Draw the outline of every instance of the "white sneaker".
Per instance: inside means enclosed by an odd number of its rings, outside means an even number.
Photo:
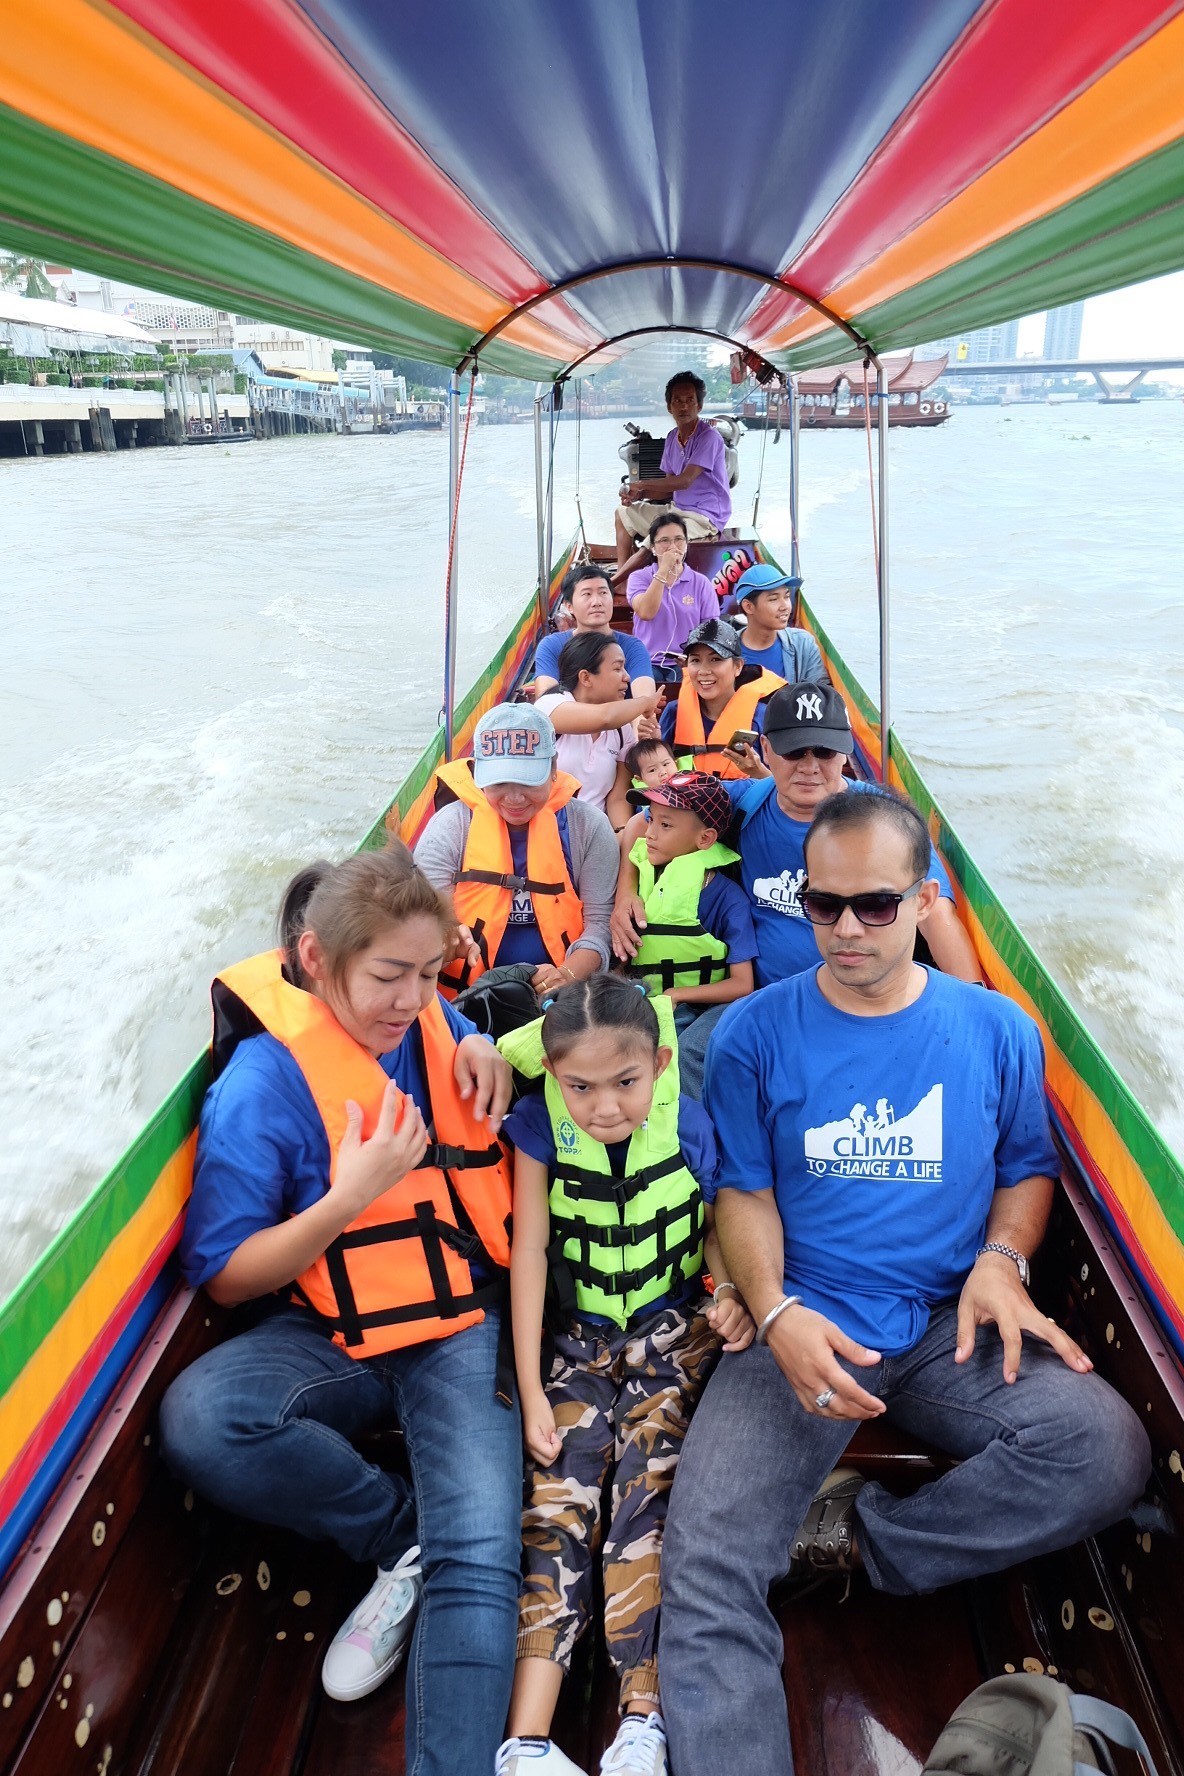
[[[665,1728],[661,1714],[655,1710],[644,1716],[636,1713],[623,1715],[616,1737],[601,1759],[601,1776],[667,1776],[668,1769]]]
[[[584,1772],[567,1757],[549,1738],[535,1737],[515,1737],[506,1740],[497,1751],[495,1762],[495,1776],[586,1776]]]
[[[337,1632],[326,1653],[322,1668],[322,1685],[330,1697],[342,1701],[354,1701],[379,1687],[397,1666],[410,1633],[422,1587],[419,1546],[414,1546],[390,1569],[379,1568],[376,1581]]]

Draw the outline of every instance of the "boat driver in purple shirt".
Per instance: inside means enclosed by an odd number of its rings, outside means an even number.
[[[645,540],[656,517],[674,509],[685,519],[691,542],[716,537],[731,521],[731,499],[723,440],[718,432],[700,418],[707,388],[701,378],[688,370],[674,375],[665,386],[666,406],[676,423],[666,438],[658,478],[627,483],[615,516],[617,563],[614,583],[619,586],[648,559],[649,547]]]

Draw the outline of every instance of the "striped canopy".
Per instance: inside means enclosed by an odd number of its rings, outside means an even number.
[[[546,378],[616,334],[648,327],[706,328],[798,369],[851,356],[853,339],[883,350],[973,328],[1165,272],[1184,264],[1184,0],[743,0],[676,0],[663,10],[630,0],[436,0],[4,0],[0,10],[0,242],[233,310],[449,363],[515,315],[480,355],[484,368]]]

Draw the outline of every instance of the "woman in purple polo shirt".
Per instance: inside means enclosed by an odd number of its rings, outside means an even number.
[[[703,623],[719,616],[719,598],[707,577],[686,565],[688,527],[684,514],[672,510],[659,513],[650,529],[648,545],[654,562],[629,576],[626,595],[634,615],[634,636],[643,644],[652,661],[655,678],[662,683],[677,682],[681,676],[681,655],[688,636]]]
[[[700,419],[707,388],[701,378],[688,371],[675,374],[666,385],[666,405],[676,424],[666,437],[658,479],[630,482],[624,490],[615,517],[617,558],[616,584],[623,584],[630,573],[644,564],[648,552],[644,542],[655,519],[665,511],[677,511],[685,519],[690,540],[700,540],[718,535],[731,520],[731,499],[723,439],[714,428]]]

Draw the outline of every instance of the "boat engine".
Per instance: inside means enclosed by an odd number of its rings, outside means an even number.
[[[647,431],[630,422],[625,427],[630,440],[619,448],[618,455],[626,465],[628,480],[654,479],[660,475],[664,440],[655,438]]]

